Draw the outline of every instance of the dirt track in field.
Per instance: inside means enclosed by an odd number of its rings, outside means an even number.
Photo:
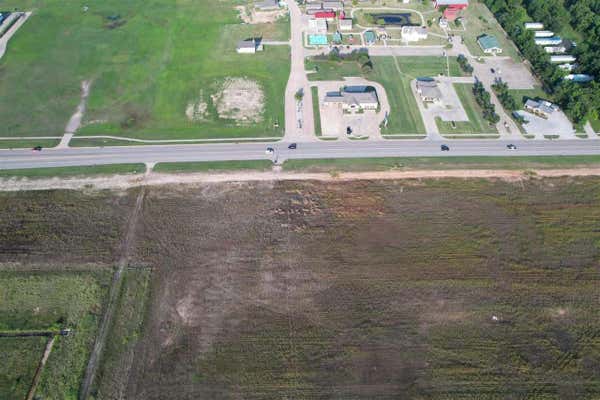
[[[325,173],[270,171],[265,172],[251,171],[212,173],[163,174],[154,172],[144,175],[140,174],[130,175],[117,175],[94,177],[59,178],[39,179],[0,179],[0,191],[18,191],[64,189],[116,189],[120,190],[143,186],[156,186],[186,184],[198,184],[232,182],[272,181],[299,181],[310,180],[326,182],[344,182],[356,180],[389,180],[412,179],[441,179],[452,178],[499,179],[507,181],[517,181],[534,177],[546,178],[561,177],[581,177],[600,176],[600,168],[573,168],[571,169],[533,169],[525,171],[515,170],[503,170],[481,169],[387,171],[371,172],[347,172]]]

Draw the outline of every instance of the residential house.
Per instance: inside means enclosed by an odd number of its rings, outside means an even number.
[[[349,18],[347,19],[339,19],[338,22],[339,30],[345,31],[352,30],[353,26],[353,20]]]
[[[434,0],[434,5],[436,9],[437,9],[441,7],[450,7],[454,8],[463,9],[468,7],[468,0]]]
[[[427,39],[428,35],[427,29],[425,27],[413,26],[403,26],[401,29],[401,33],[402,41],[407,42],[415,42],[421,40]]]
[[[317,19],[312,18],[308,22],[309,31],[312,33],[319,34],[326,34],[327,32],[328,27],[327,22],[325,19]]]
[[[262,0],[262,1],[255,3],[255,8],[256,8],[261,11],[266,11],[275,10],[279,8],[280,7],[279,2],[278,0]]]

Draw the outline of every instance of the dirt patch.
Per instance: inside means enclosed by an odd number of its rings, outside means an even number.
[[[205,120],[208,105],[203,99],[203,93],[202,90],[198,99],[192,102],[188,103],[185,112],[187,119],[192,122],[196,122]]]
[[[211,96],[213,103],[216,107],[219,117],[223,119],[231,119],[240,124],[244,124],[260,122],[263,118],[264,100],[264,94],[262,89],[259,84],[255,81],[243,78],[228,78],[222,85],[219,92]]]
[[[238,10],[240,19],[245,23],[250,24],[255,24],[270,23],[275,22],[287,14],[287,9],[284,8],[276,10],[270,11],[258,11],[251,7],[247,6],[240,5],[235,7],[236,10]]]

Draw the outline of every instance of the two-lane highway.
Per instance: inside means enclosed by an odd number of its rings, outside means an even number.
[[[242,160],[252,160],[269,159],[281,162],[287,159],[333,158],[398,157],[500,156],[545,156],[568,155],[600,155],[600,141],[592,140],[516,141],[518,148],[514,150],[507,149],[508,141],[496,140],[449,140],[445,141],[423,140],[388,140],[386,141],[351,141],[329,142],[325,141],[298,143],[297,149],[289,151],[287,142],[268,143],[176,145],[122,146],[116,147],[45,149],[40,152],[28,150],[0,150],[0,169],[10,169],[111,164]],[[450,147],[450,151],[441,152],[440,146],[445,143]],[[275,149],[275,154],[265,154],[267,146]]]

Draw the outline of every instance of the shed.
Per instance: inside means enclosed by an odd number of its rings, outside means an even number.
[[[242,54],[253,54],[259,51],[263,51],[263,46],[258,39],[247,39],[238,42],[236,49],[237,53]]]

